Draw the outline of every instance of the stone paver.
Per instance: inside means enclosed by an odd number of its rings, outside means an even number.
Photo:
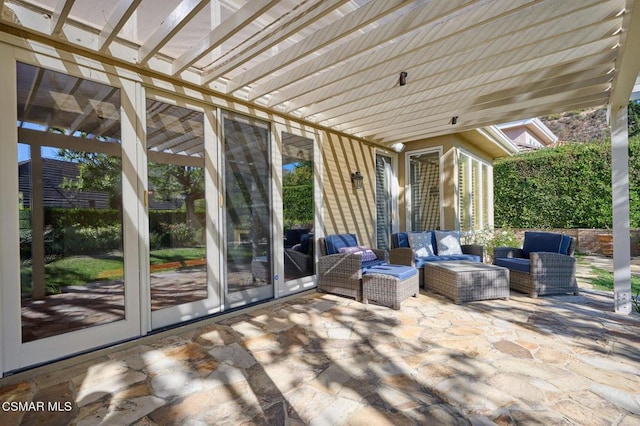
[[[0,410],[0,425],[38,424],[233,425],[403,425],[446,424],[475,425],[537,424],[624,425],[640,424],[640,316],[614,314],[612,295],[583,289],[581,296],[552,296],[535,299],[513,292],[509,301],[480,301],[458,305],[427,291],[407,301],[400,311],[326,294],[308,293],[227,317],[143,340],[138,344],[63,369],[51,364],[43,373],[24,372],[0,380],[0,402],[52,403],[61,410]]]

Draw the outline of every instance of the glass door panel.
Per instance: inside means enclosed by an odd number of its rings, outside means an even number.
[[[284,237],[284,275],[286,287],[291,287],[292,281],[315,275],[314,248],[315,244],[314,233],[315,204],[314,199],[314,140],[282,131],[282,194]]]
[[[426,231],[436,229],[440,229],[441,217],[440,213],[441,209],[440,194],[440,156],[438,152],[428,152],[424,153],[418,153],[409,155],[409,181],[411,189],[410,195],[411,199],[410,223],[412,231]]]
[[[24,64],[18,64],[18,125],[20,133],[18,156],[19,190],[21,195],[20,210],[20,240],[22,315],[22,341],[27,342],[125,319],[124,290],[122,183],[122,169],[120,139],[120,91],[112,87]]]
[[[147,168],[148,188],[147,197],[149,232],[149,280],[152,312],[202,300],[208,298],[206,258],[206,216],[204,158],[204,113],[147,98]],[[186,310],[181,309],[182,316],[162,321],[153,321],[154,328],[183,320]],[[192,312],[191,317],[197,314]]]
[[[224,153],[224,185],[225,189],[224,208],[226,232],[225,256],[225,303],[227,308],[244,305],[273,297],[272,253],[271,180],[269,155],[270,143],[270,134],[268,125],[245,117],[224,113],[222,118]]]
[[[136,231],[126,219],[135,207],[135,175],[123,160],[133,145],[132,140],[122,141],[123,129],[132,130],[121,123],[121,89],[115,87],[22,63],[16,63],[18,150],[17,163],[20,279],[4,292],[3,309],[16,317],[16,321],[3,323],[6,339],[11,342],[5,369],[9,370],[50,360],[138,335],[141,330],[135,277],[130,266],[137,263]]]

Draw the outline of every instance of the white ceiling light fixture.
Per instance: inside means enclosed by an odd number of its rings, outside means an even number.
[[[399,153],[405,150],[405,145],[402,143],[395,143],[391,145],[391,147],[395,152]]]

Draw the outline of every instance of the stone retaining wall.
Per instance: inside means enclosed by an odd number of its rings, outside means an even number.
[[[607,247],[605,242],[599,241],[598,235],[612,235],[612,230],[608,229],[540,229],[540,231],[556,232],[566,234],[577,238],[577,244],[576,251],[581,253],[596,254],[600,254],[610,256],[611,254]],[[631,244],[630,248],[632,257],[640,256],[640,229],[633,229],[630,231],[631,237]],[[523,229],[519,230],[513,229],[519,239],[523,240],[525,231],[534,229]]]

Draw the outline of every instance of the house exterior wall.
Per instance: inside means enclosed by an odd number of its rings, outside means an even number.
[[[442,180],[442,196],[443,204],[441,221],[445,229],[459,229],[457,177],[458,165],[456,151],[460,148],[479,158],[491,163],[493,159],[471,142],[458,134],[453,134],[405,144],[407,149],[399,155],[398,162],[399,199],[400,221],[400,230],[407,230],[407,216],[403,212],[407,211],[406,173],[407,152],[433,148],[442,148],[441,170]],[[493,211],[493,205],[488,207]]]
[[[356,234],[360,243],[370,246],[375,246],[375,226],[376,222],[375,203],[375,180],[374,147],[353,138],[328,131],[321,132],[323,160],[323,180],[322,184],[324,228],[325,235],[344,233],[352,233]],[[352,185],[351,174],[356,171],[360,171],[364,178],[362,190],[355,190]]]

